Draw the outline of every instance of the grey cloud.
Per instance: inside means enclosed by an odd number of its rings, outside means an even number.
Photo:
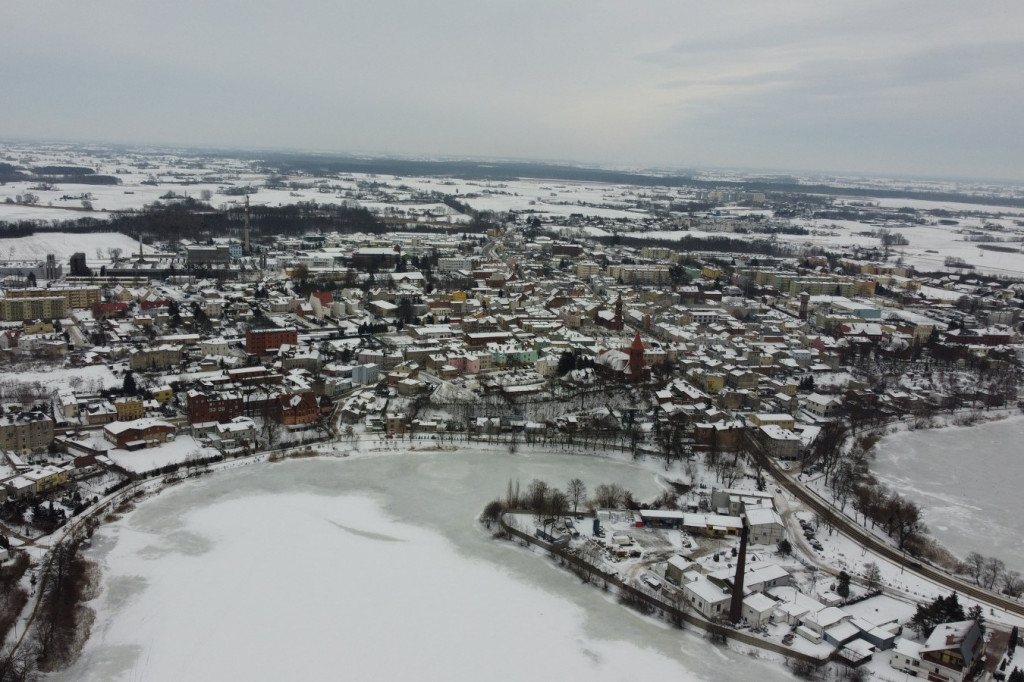
[[[1024,104],[1019,66],[1024,60],[1024,4],[993,0],[984,12],[950,0],[863,1],[855,5],[795,0],[779,3],[748,0],[714,4],[676,1],[565,3],[474,3],[464,0],[434,6],[399,0],[337,2],[297,0],[293,3],[183,0],[173,5],[49,0],[45,3],[22,3],[5,13],[5,40],[0,43],[0,82],[5,83],[0,128],[4,135],[401,153],[556,158],[619,164],[786,166],[867,169],[934,170],[936,161],[981,175],[1020,173],[1008,156],[1024,152],[1013,116]]]

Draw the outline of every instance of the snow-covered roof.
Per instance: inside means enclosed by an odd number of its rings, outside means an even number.
[[[749,525],[754,526],[770,524],[775,524],[782,525],[782,519],[773,509],[766,507],[755,507],[746,509],[746,514]]]
[[[110,423],[105,425],[104,429],[109,432],[116,435],[129,430],[142,430],[154,427],[165,427],[173,430],[175,427],[168,422],[154,418],[143,418],[132,421],[119,421]]]
[[[760,592],[755,592],[743,598],[743,604],[756,612],[761,613],[772,610],[776,605],[776,601]]]

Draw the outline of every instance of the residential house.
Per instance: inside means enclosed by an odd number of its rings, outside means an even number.
[[[890,663],[892,667],[914,676],[925,677],[934,682],[962,682],[967,679],[973,665],[984,652],[984,643],[980,627],[974,620],[967,620],[938,625],[923,645],[917,646],[905,640],[898,640],[890,656]]]
[[[711,581],[705,576],[697,576],[694,580],[684,583],[682,587],[684,598],[696,610],[709,620],[718,620],[727,617],[731,595],[729,590]]]
[[[804,398],[803,405],[806,410],[815,416],[821,419],[830,419],[836,416],[842,404],[838,398],[830,396],[826,396],[814,393]]]

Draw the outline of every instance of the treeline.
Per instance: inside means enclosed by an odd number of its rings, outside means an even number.
[[[530,482],[525,491],[521,489],[519,480],[509,480],[504,498],[495,500],[488,504],[484,511],[484,519],[494,521],[505,510],[526,510],[534,512],[538,517],[558,517],[571,512],[575,514],[582,508],[640,509],[640,505],[635,499],[632,492],[617,483],[601,484],[595,487],[593,497],[588,499],[586,486],[581,479],[573,478],[567,484],[564,490],[553,487],[543,480],[534,479]]]
[[[95,170],[88,167],[54,165],[49,165],[45,166],[40,166],[32,168],[32,172],[37,175],[52,175],[75,176],[86,176],[95,174]]]
[[[24,170],[10,164],[0,164],[0,183],[9,182],[30,182],[55,184],[118,185],[122,182],[120,178],[113,176],[95,174],[92,169],[75,167],[45,166],[29,170]]]
[[[74,537],[63,541],[56,545],[52,551],[50,564],[42,585],[43,592],[34,628],[40,670],[59,669],[72,661],[87,637],[93,614],[82,602],[88,600],[94,582],[91,567],[81,555],[83,538]]]
[[[455,197],[451,195],[436,195],[439,200],[445,205],[462,214],[475,218],[477,217],[478,212],[469,205],[459,200]]]
[[[53,221],[33,221],[29,220],[11,221],[0,221],[0,238],[6,238],[27,237],[40,232],[58,232],[80,234],[116,231],[111,229],[109,221],[88,217],[84,217],[75,220]]]
[[[962,563],[958,568],[958,572],[970,576],[978,586],[991,590],[995,590],[1017,599],[1024,594],[1024,580],[1018,570],[1008,570],[1001,559],[994,557],[986,557],[977,552],[973,551],[967,555]]]
[[[234,233],[240,237],[244,229],[244,210],[241,206],[218,211],[200,201],[191,199],[167,204],[156,203],[139,212],[116,213],[108,220],[85,217],[75,220],[43,222],[35,221],[0,222],[0,238],[30,236],[37,232],[68,232],[72,233],[117,232],[135,237],[139,235],[160,241],[176,241],[184,239],[203,241],[214,236],[223,236]],[[381,234],[388,230],[387,226],[363,208],[307,202],[279,207],[251,206],[251,235],[254,240],[278,235],[300,236],[314,232],[364,233]]]
[[[28,599],[28,593],[20,583],[30,564],[29,555],[24,552],[18,552],[12,561],[0,565],[0,642],[5,641],[8,634],[20,615]]]
[[[594,240],[607,246],[621,245],[636,248],[641,248],[646,246],[666,248],[681,252],[715,251],[779,256],[790,255],[792,248],[786,245],[766,240],[752,240],[748,241],[721,236],[697,237],[686,235],[677,240],[661,239],[629,234],[618,233],[613,235],[592,237]]]

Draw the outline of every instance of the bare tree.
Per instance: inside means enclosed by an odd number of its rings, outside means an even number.
[[[569,499],[573,502],[573,511],[574,515],[577,513],[579,504],[582,501],[586,500],[586,487],[583,481],[578,478],[573,478],[568,482],[567,489]]]
[[[1013,570],[1003,572],[1002,579],[1002,592],[1013,597],[1017,598],[1024,594],[1024,582],[1019,571]]]
[[[993,589],[1000,577],[1005,571],[1005,565],[1003,561],[994,557],[990,557],[985,560],[981,576],[981,583],[988,589]]]
[[[866,585],[869,590],[873,590],[878,589],[881,585],[881,571],[877,563],[873,562],[865,563],[865,575]]]
[[[981,585],[981,577],[984,569],[985,561],[985,557],[976,551],[969,552],[964,560],[965,573],[975,580],[976,584]]]
[[[481,516],[481,519],[488,529],[492,524],[498,521],[504,511],[504,506],[502,502],[496,499],[486,505]]]
[[[518,452],[519,446],[519,432],[514,429],[509,433],[508,443],[507,445],[509,454],[514,455]]]
[[[610,508],[617,508],[621,507],[625,499],[627,491],[618,483],[600,484],[595,489],[595,496],[594,500],[599,507]]]
[[[921,511],[917,504],[903,498],[896,493],[892,493],[886,500],[884,506],[885,521],[884,526],[887,534],[896,539],[899,550],[904,550],[911,539],[926,531],[926,527],[921,518]]]
[[[549,514],[553,517],[559,517],[565,514],[568,509],[569,499],[564,492],[556,488],[551,490],[548,499],[548,506]]]
[[[505,503],[507,509],[518,509],[521,503],[520,488],[520,484],[517,479],[514,483],[512,479],[509,479],[508,483]]]
[[[530,509],[538,516],[542,515],[546,510],[547,506],[549,487],[547,483],[539,479],[534,479],[529,485],[527,491],[527,498]]]
[[[281,435],[281,424],[273,418],[269,416],[263,416],[263,432],[267,440],[268,447],[273,448],[279,442]]]

